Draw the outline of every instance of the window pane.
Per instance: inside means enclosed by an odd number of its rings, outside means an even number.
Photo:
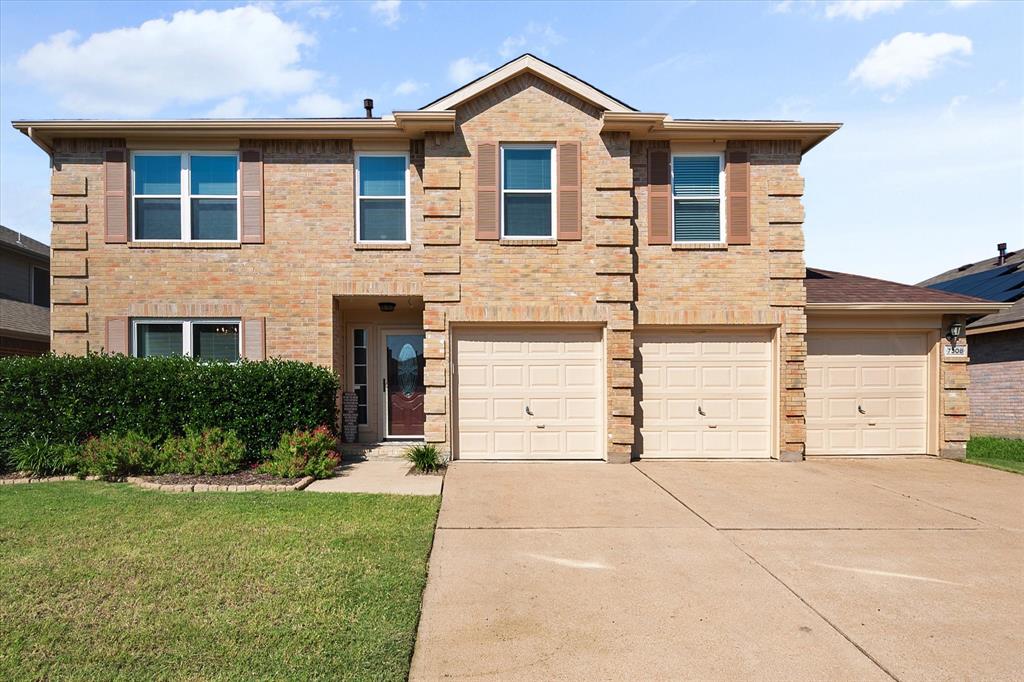
[[[354,353],[354,364],[361,365],[365,365],[367,360],[367,355],[366,357],[367,349],[364,347],[357,347],[353,349]]]
[[[673,191],[676,196],[719,195],[720,157],[716,156],[700,157],[678,156],[673,158]]]
[[[233,195],[237,193],[237,159],[234,155],[226,156],[203,156],[192,156],[190,161],[191,191],[192,195]]]
[[[353,332],[354,346],[365,346],[365,330],[361,329],[354,329]]]
[[[136,198],[135,203],[135,239],[164,239],[177,240],[181,239],[181,212],[180,199],[146,199]]]
[[[359,160],[360,196],[402,196],[406,195],[405,186],[405,178],[406,166],[405,157],[375,156],[361,156]]]
[[[235,323],[192,323],[193,334],[192,356],[202,360],[213,361],[237,362],[239,358],[239,325]]]
[[[506,194],[504,198],[504,228],[506,236],[523,237],[527,236],[552,237],[551,206],[551,194]]]
[[[367,367],[364,365],[357,365],[354,367],[353,384],[365,384],[367,381]]]
[[[36,305],[50,307],[50,282],[49,271],[41,268],[33,268],[33,303]]]
[[[135,182],[135,194],[162,194],[179,195],[181,191],[181,158],[179,154],[173,155],[138,155],[134,156]]]
[[[192,240],[237,240],[237,199],[192,199],[191,204],[191,220]]]
[[[720,208],[718,200],[685,201],[676,200],[675,204],[674,229],[674,241],[712,241],[716,242],[720,240]]]
[[[405,200],[374,200],[360,199],[360,223],[361,241],[404,241],[406,237],[406,223]]]
[[[551,189],[551,149],[526,149],[504,148],[504,189]]]
[[[136,325],[137,338],[136,343],[137,357],[168,356],[182,356],[182,343],[183,339],[181,323],[148,323]]]
[[[368,414],[366,405],[359,405],[357,408],[357,418],[358,424],[362,424],[364,425],[368,423]]]

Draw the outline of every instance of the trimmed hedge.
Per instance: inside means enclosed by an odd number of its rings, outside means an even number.
[[[45,439],[53,443],[84,443],[90,436],[134,432],[158,442],[184,434],[186,427],[199,430],[212,427],[234,431],[245,445],[247,461],[259,461],[263,450],[275,448],[282,434],[336,422],[337,377],[328,369],[308,363],[273,360],[264,362],[204,363],[183,357],[139,358],[93,354],[86,356],[50,356],[0,359],[0,461],[5,460],[12,447],[28,438]]]

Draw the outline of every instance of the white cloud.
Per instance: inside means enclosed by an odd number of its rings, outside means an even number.
[[[221,102],[208,112],[207,117],[212,118],[241,118],[252,117],[252,113],[248,110],[248,100],[245,96],[238,95],[227,99]]]
[[[784,14],[789,13],[793,10],[794,0],[778,0],[777,2],[773,2],[770,6],[770,12],[778,14]]]
[[[839,17],[862,21],[875,14],[894,12],[906,3],[905,0],[835,0],[826,5],[825,14],[827,18],[831,19]]]
[[[425,83],[418,82],[410,79],[400,83],[394,88],[393,95],[405,96],[417,93],[426,87]]]
[[[370,12],[379,19],[385,26],[394,27],[401,19],[401,0],[376,0],[370,4]]]
[[[470,57],[462,57],[450,63],[448,71],[449,79],[455,83],[462,85],[472,80],[491,69],[490,65],[486,62],[478,61]]]
[[[552,48],[565,43],[565,38],[560,34],[549,24],[542,24],[534,22],[530,22],[522,33],[506,37],[499,48],[497,53],[502,57],[507,59],[525,52],[531,52],[544,56],[548,54]]]
[[[970,38],[944,33],[927,34],[904,32],[874,47],[868,54],[850,73],[850,79],[873,89],[904,89],[916,81],[927,79],[938,69],[957,56],[967,56],[972,54],[973,46]]]
[[[980,4],[981,0],[948,0],[948,4],[953,7],[957,9],[962,9],[973,5]]]
[[[271,11],[253,5],[225,10],[187,10],[174,13],[170,20],[156,19],[132,27],[92,34],[83,40],[72,30],[52,35],[47,41],[35,45],[17,59],[18,70],[56,95],[61,106],[80,115],[109,114],[146,117],[171,104],[208,102],[250,93],[271,97],[310,91],[320,74],[300,66],[301,48],[313,44],[314,38],[295,24],[286,23]]]
[[[301,97],[287,109],[290,115],[300,117],[312,117],[316,118],[327,117],[340,117],[350,114],[354,107],[349,103],[322,92],[315,92]]]

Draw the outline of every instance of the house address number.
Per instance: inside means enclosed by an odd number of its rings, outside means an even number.
[[[943,353],[944,357],[967,357],[967,349],[966,345],[951,346],[947,345],[943,347]]]

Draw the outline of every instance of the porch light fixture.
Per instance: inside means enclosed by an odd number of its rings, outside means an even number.
[[[955,347],[957,342],[961,335],[963,330],[963,326],[961,322],[955,321],[951,323],[947,332],[946,337],[950,344]]]
[[[385,313],[389,313],[394,311],[397,305],[393,302],[387,301],[381,301],[378,305],[381,312]]]

